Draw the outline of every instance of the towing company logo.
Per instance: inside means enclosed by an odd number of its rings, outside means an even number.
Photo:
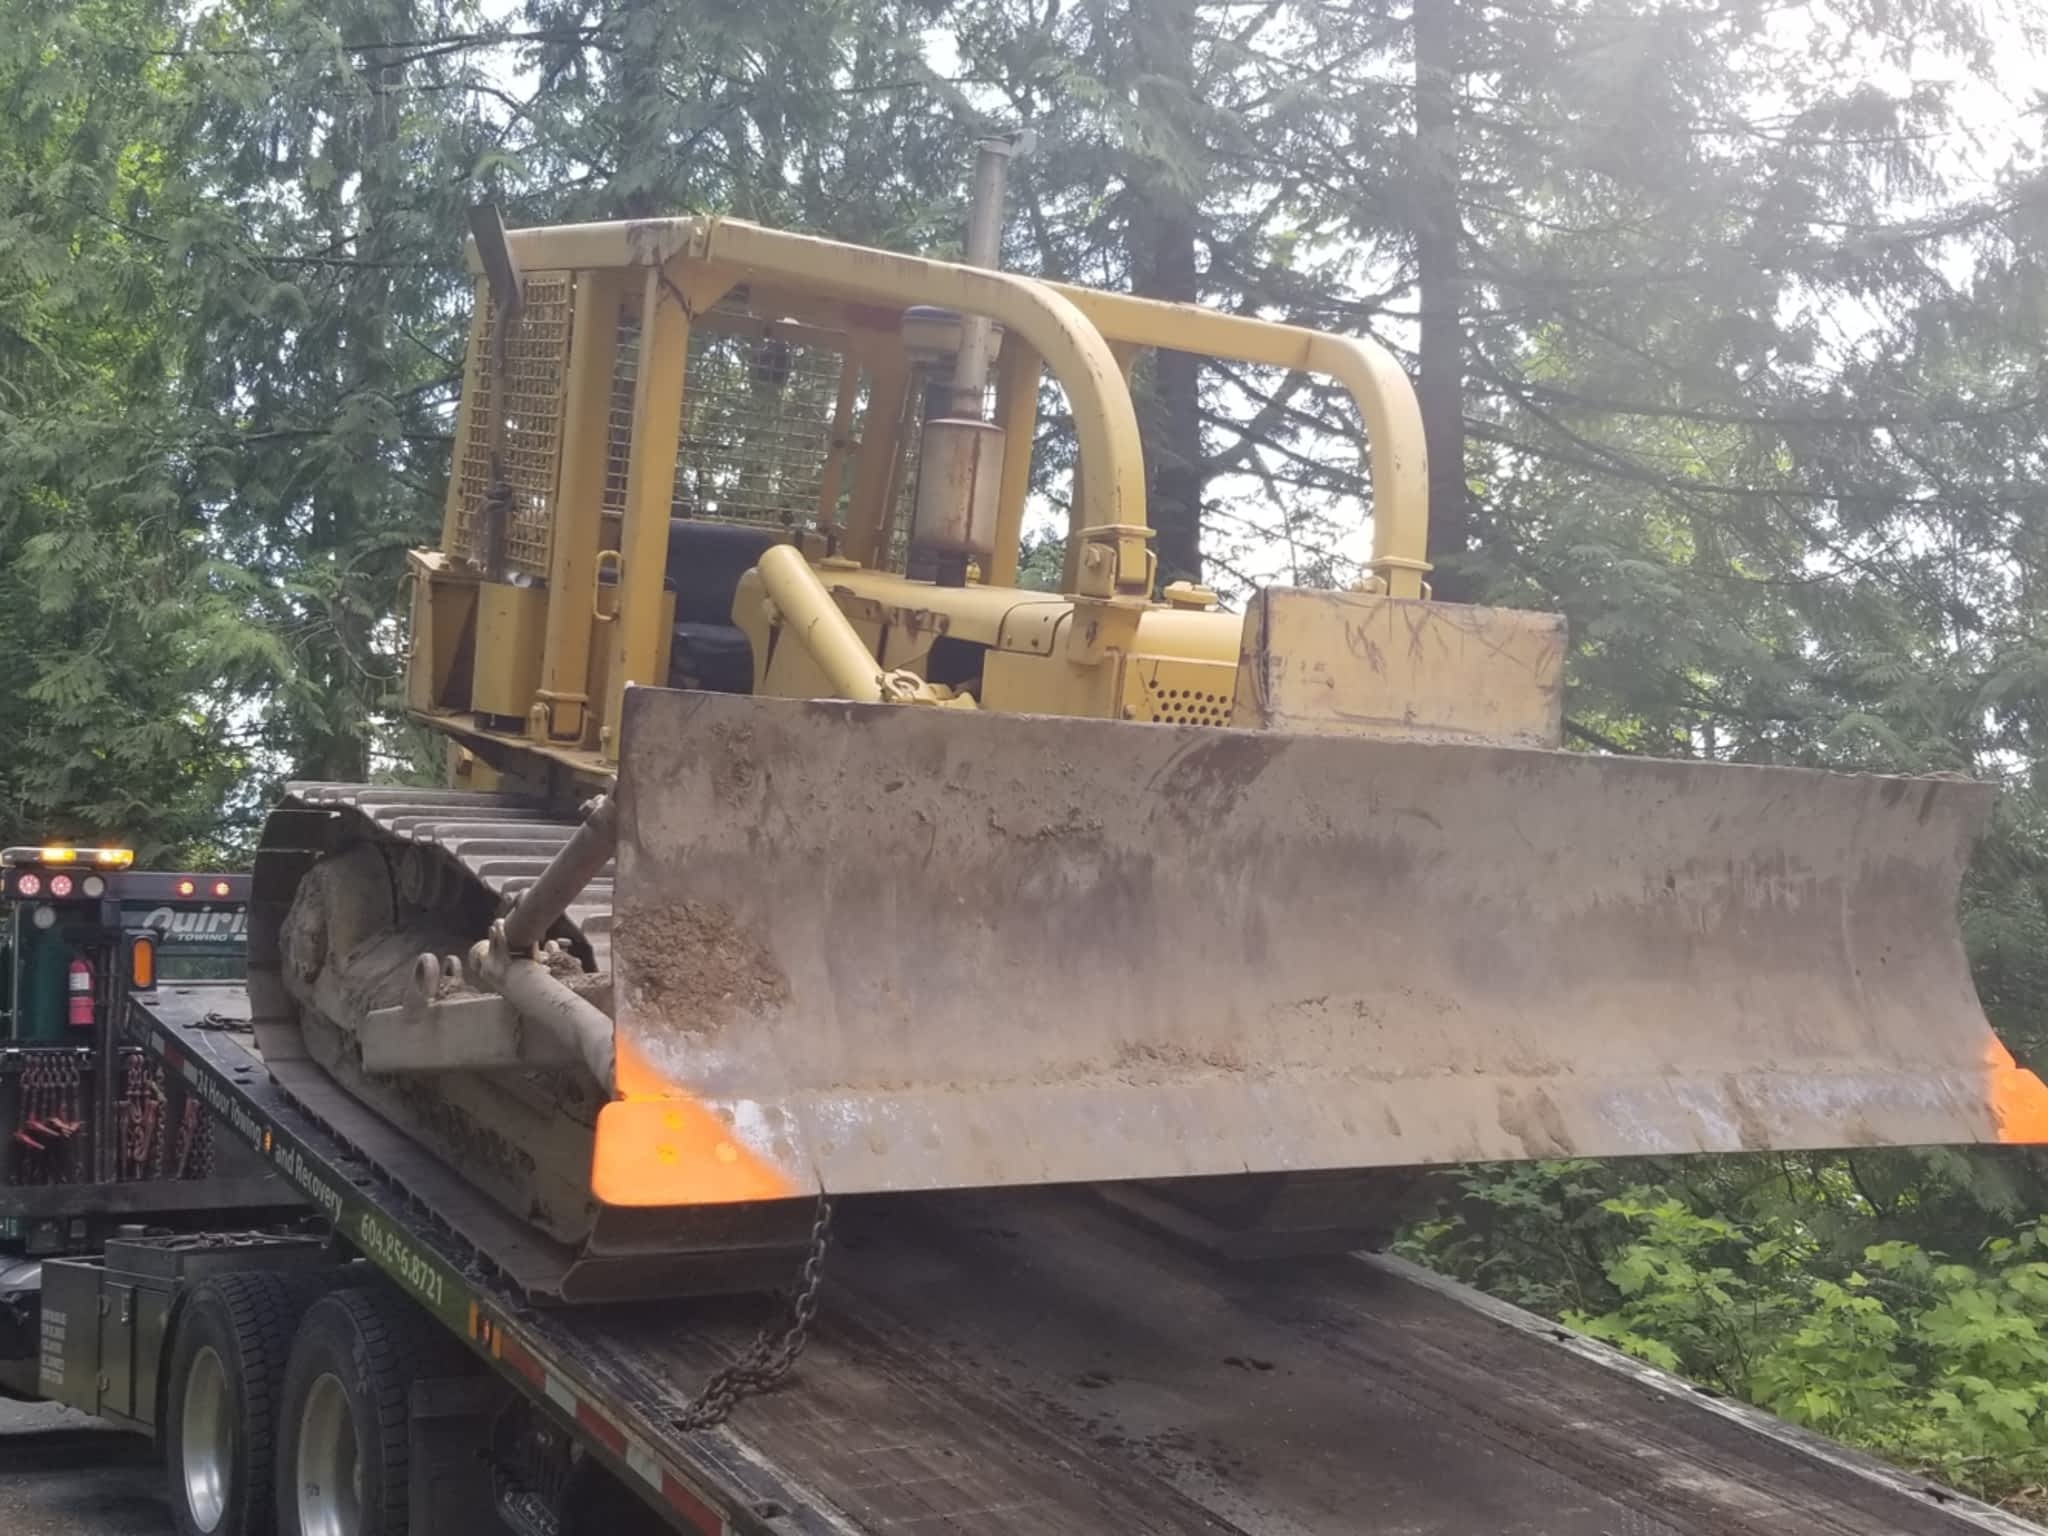
[[[141,920],[143,926],[156,930],[166,943],[246,942],[247,912],[243,907],[198,909],[180,908],[164,905],[148,911]]]

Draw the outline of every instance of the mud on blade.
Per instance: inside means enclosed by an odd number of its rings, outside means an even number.
[[[643,690],[632,691],[624,735],[614,951],[622,1096],[600,1119],[596,1193],[617,1204],[752,1199],[825,1187],[851,1192],[1527,1158],[2048,1139],[2048,1090],[1999,1045],[1974,996],[1954,911],[1962,869],[1992,791],[1968,784],[1583,755]]]

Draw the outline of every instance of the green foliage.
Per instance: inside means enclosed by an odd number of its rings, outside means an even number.
[[[1035,537],[1027,534],[1020,550],[1018,569],[1018,585],[1028,590],[1059,591],[1064,569],[1066,542],[1064,538],[1044,536]]]
[[[1407,1234],[1408,1251],[1555,1316],[1648,1362],[1982,1496],[2003,1500],[2048,1482],[2048,1217],[2025,1221],[1950,1258],[1930,1246],[1881,1233],[1898,1225],[1857,1194],[1854,1165],[1835,1160],[1727,1159],[1690,1172],[1706,1176],[1689,1184],[1633,1182],[1651,1169],[1557,1161],[1468,1174],[1460,1201]]]
[[[185,293],[145,226],[178,205],[169,170],[182,108],[172,80],[137,63],[139,48],[174,35],[173,11],[150,0],[98,0],[77,5],[19,4],[0,15],[0,286],[0,735],[0,842],[74,834],[132,840],[146,857],[206,844],[233,828],[223,818],[252,766],[239,730],[246,699],[274,673],[275,649],[213,572],[176,403],[164,389]]]

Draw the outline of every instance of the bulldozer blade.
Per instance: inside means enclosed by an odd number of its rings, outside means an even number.
[[[1994,792],[1978,784],[1580,754],[634,689],[625,712],[613,950],[619,1097],[600,1111],[592,1189],[614,1205],[747,1200],[780,1196],[1435,1164],[1476,1160],[2048,1140],[2048,1090],[1998,1043],[1974,995],[1955,912],[1961,873]]]

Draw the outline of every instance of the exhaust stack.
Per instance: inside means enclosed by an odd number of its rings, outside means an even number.
[[[970,561],[986,566],[994,552],[999,486],[1006,439],[1003,430],[983,418],[984,398],[991,359],[992,327],[987,315],[962,314],[946,416],[928,420],[923,427],[917,494],[910,535],[912,569],[929,571],[939,586],[963,586]],[[1036,137],[1027,131],[1011,138],[983,140],[979,146],[964,258],[970,265],[993,269],[1000,265],[1004,197],[1010,159],[1029,152]]]

